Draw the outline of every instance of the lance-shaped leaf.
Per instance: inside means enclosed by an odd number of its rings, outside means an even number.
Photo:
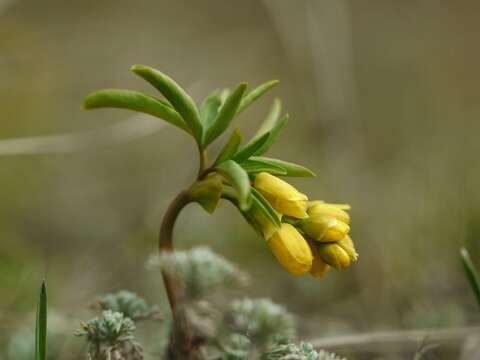
[[[229,88],[225,88],[221,90],[219,95],[221,102],[221,104],[224,104],[226,100],[229,96],[231,92]]]
[[[463,266],[468,279],[472,289],[476,297],[477,302],[480,307],[480,278],[478,272],[471,259],[467,250],[463,246],[460,250],[460,253]]]
[[[256,174],[262,172],[266,172],[275,175],[279,176],[283,175],[287,175],[287,170],[280,166],[267,161],[257,160],[259,159],[254,157],[243,161],[240,165],[246,170],[248,174]]]
[[[238,195],[238,200],[241,211],[247,211],[249,207],[249,199],[251,187],[249,178],[246,172],[239,164],[232,160],[228,160],[223,162],[215,167],[216,170],[223,175],[236,191]]]
[[[315,173],[309,169],[303,166],[293,163],[277,159],[270,158],[266,157],[258,157],[254,156],[249,159],[251,160],[263,164],[280,167],[286,171],[286,176],[297,177],[316,177]]]
[[[227,160],[231,159],[237,151],[240,144],[242,140],[242,137],[239,129],[237,127],[232,133],[228,141],[223,148],[215,161],[215,165]]]
[[[280,82],[277,80],[271,80],[260,85],[247,94],[242,100],[240,105],[237,111],[239,113],[244,110],[244,109],[250,105],[274,86]]]
[[[215,91],[204,99],[200,108],[200,116],[204,129],[208,129],[211,125],[217,116],[220,107],[222,103],[219,90],[215,90]]]
[[[268,131],[269,136],[267,141],[253,154],[256,155],[261,155],[265,153],[271,146],[276,140],[280,134],[282,129],[285,127],[288,121],[289,115],[285,114],[280,120],[276,122],[274,126]]]
[[[270,133],[266,133],[259,137],[260,138],[253,139],[248,143],[232,158],[239,163],[240,163],[246,160],[256,153],[260,149],[264,146],[266,142],[268,142],[271,135]]]
[[[203,144],[207,146],[226,130],[228,126],[229,126],[235,115],[242,99],[242,97],[247,85],[244,83],[240,83],[233,93],[229,95],[220,109],[217,116],[210,127],[206,130],[205,137]]]
[[[280,117],[282,108],[281,101],[277,98],[275,99],[274,99],[273,103],[266,117],[257,131],[254,135],[254,139],[255,138],[259,137],[265,133],[270,131],[273,128]]]
[[[173,79],[159,71],[150,67],[143,65],[134,65],[131,69],[134,73],[140,76],[148,82],[164,95],[181,116],[191,130],[198,143],[201,142],[202,136],[202,126],[197,108],[193,100]]]
[[[131,110],[148,114],[164,120],[176,126],[189,133],[191,132],[179,113],[168,104],[152,96],[144,94],[140,92],[120,89],[106,89],[104,90],[96,91],[87,96],[84,102],[84,107],[87,109],[106,108],[118,108]]]
[[[260,211],[266,218],[278,228],[282,225],[279,217],[268,201],[254,188],[252,186],[251,191],[252,207],[255,207],[255,209]]]
[[[47,295],[45,281],[43,281],[41,287],[38,301],[37,306],[36,321],[35,342],[35,360],[46,360],[46,352],[47,330]]]

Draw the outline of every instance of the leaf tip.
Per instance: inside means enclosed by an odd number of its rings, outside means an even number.
[[[248,83],[244,82],[241,82],[237,87],[237,91],[238,91],[243,94],[246,90],[248,86]]]
[[[148,67],[148,66],[140,64],[135,64],[130,67],[130,71],[131,71],[135,73],[141,72],[149,68]]]
[[[249,210],[251,206],[251,203],[247,200],[240,200],[239,204],[240,210],[244,212]],[[248,197],[247,198],[248,200]]]
[[[92,94],[89,94],[84,100],[82,105],[82,109],[85,110],[89,110],[93,108],[94,108],[94,106],[92,100]]]

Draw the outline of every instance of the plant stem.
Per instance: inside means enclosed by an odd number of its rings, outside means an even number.
[[[160,253],[173,251],[173,229],[177,218],[182,209],[189,203],[192,201],[188,190],[181,191],[169,206],[163,218],[160,229],[158,246]],[[173,315],[175,318],[177,304],[180,293],[180,289],[169,274],[162,270],[162,275],[169,303]]]
[[[197,180],[200,180],[204,175],[205,170],[207,165],[208,158],[206,149],[203,149],[199,144],[198,148],[199,154],[199,168],[197,176]]]
[[[162,276],[172,314],[173,322],[170,338],[165,357],[166,360],[203,360],[204,358],[201,351],[200,342],[193,333],[185,310],[181,303],[183,299],[182,289],[172,276],[166,271],[162,269]],[[179,193],[168,207],[161,224],[158,245],[160,254],[164,252],[171,252],[174,250],[173,243],[173,231],[176,220],[183,208],[189,203],[194,201],[191,188],[204,177],[206,171],[207,153],[199,144],[199,168],[196,181],[188,188]]]

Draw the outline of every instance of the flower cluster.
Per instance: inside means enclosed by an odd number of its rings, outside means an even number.
[[[272,252],[280,264],[293,275],[301,275],[309,272],[316,277],[321,277],[332,267],[338,269],[345,268],[357,260],[358,256],[352,240],[349,235],[350,227],[349,205],[330,204],[320,201],[308,201],[308,197],[283,180],[266,172],[260,172],[254,179],[253,186],[269,203],[276,212],[281,221],[280,226],[276,226],[262,215],[254,210],[249,212],[249,219],[262,233]]]
[[[311,177],[316,175],[304,166],[282,160],[263,156],[275,142],[288,122],[289,114],[282,114],[281,102],[276,99],[265,119],[251,139],[243,145],[243,138],[239,127],[234,130],[212,163],[208,164],[207,151],[210,145],[225,132],[236,117],[279,82],[275,80],[264,83],[247,92],[247,83],[241,83],[233,90],[214,91],[198,105],[181,86],[164,73],[145,65],[134,65],[131,69],[133,73],[145,80],[163,95],[164,99],[136,91],[117,89],[100,90],[89,95],[85,101],[85,109],[108,108],[121,108],[145,113],[159,118],[181,129],[195,140],[199,153],[199,168],[196,181],[187,189],[181,193],[173,210],[190,202],[197,202],[208,212],[213,213],[222,198],[231,201],[264,237],[279,262],[292,274],[299,275],[309,272],[316,277],[320,277],[332,267],[339,269],[347,267],[358,258],[349,233],[349,206],[323,203],[319,201],[308,202],[308,197],[276,176]],[[162,247],[168,250],[171,246],[171,228],[162,233],[169,235],[161,238]],[[173,227],[173,221],[166,221],[167,227]]]

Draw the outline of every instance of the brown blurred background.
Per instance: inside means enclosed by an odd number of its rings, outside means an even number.
[[[243,1],[125,1],[0,0],[0,343],[34,307],[36,290],[42,277],[48,280],[51,307],[77,316],[95,294],[127,288],[145,295],[150,302],[165,301],[161,278],[145,269],[145,259],[156,250],[157,229],[165,208],[181,187],[188,184],[196,169],[197,156],[191,140],[171,126],[158,127],[158,120],[119,110],[84,112],[80,107],[86,94],[100,88],[116,87],[153,91],[127,70],[134,63],[148,64],[173,76],[198,102],[213,89],[247,81],[253,86],[270,79],[281,79],[281,84],[238,119],[244,134],[252,134],[275,97],[280,97],[292,120],[269,155],[305,164],[319,174],[316,180],[294,180],[294,184],[313,198],[352,204],[353,234],[361,260],[348,271],[332,272],[323,280],[291,277],[276,263],[265,244],[227,203],[211,217],[192,204],[181,216],[176,232],[176,244],[182,248],[206,243],[251,273],[254,282],[245,295],[270,297],[299,315],[301,332],[308,337],[384,329],[460,326],[474,324],[480,319],[458,260],[458,247],[466,244],[475,259],[480,260],[480,216],[479,117],[480,49],[478,45],[480,3],[464,1],[289,1],[285,0]]]

